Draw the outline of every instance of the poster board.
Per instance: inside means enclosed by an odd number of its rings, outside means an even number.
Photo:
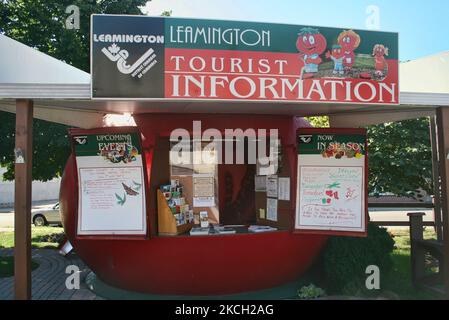
[[[215,176],[212,174],[193,174],[193,207],[211,207],[215,206]]]
[[[317,233],[335,235],[365,236],[367,224],[367,154],[366,129],[327,129],[309,128],[298,130],[298,151],[297,174],[297,199],[295,223],[295,229],[299,232]]]
[[[93,131],[89,130],[71,130],[71,141],[76,160],[78,183],[78,210],[77,235],[146,235],[146,203],[145,176],[140,139],[140,134],[133,128],[124,131],[116,128],[108,132],[104,130]]]

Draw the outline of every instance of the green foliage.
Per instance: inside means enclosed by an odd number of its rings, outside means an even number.
[[[0,257],[0,278],[6,277],[10,277],[14,275],[14,256],[2,256],[4,257]],[[33,260],[31,262],[31,270],[35,270],[39,265],[40,264]]]
[[[301,287],[298,291],[298,297],[301,299],[315,299],[326,295],[325,291],[324,290],[320,288],[315,286],[314,284],[310,284],[309,286],[305,286]]]
[[[365,290],[366,268],[370,265],[375,265],[379,267],[381,273],[381,277],[389,273],[392,267],[391,254],[394,248],[394,242],[392,238],[386,230],[377,226],[372,223],[368,223],[368,237],[364,238],[348,237],[331,237],[328,242],[323,254],[323,261],[328,290],[335,293],[352,294],[359,294]]]
[[[55,177],[61,176],[70,151],[67,126],[34,119],[33,122],[33,162],[32,171],[33,179],[44,181],[50,180]],[[0,148],[0,166],[5,166],[7,170],[2,177],[6,180],[14,180],[14,156],[15,132],[15,115],[10,113],[2,112],[0,116],[2,124],[0,128],[0,144],[3,148]]]
[[[166,10],[162,12],[161,15],[162,16],[168,17],[172,16],[172,10]]]
[[[422,188],[430,194],[432,194],[432,164],[431,147],[429,133],[429,118],[421,118],[398,122],[381,124],[368,127],[369,180],[369,193],[376,195],[386,192],[391,192],[398,195],[405,195],[410,192]]]
[[[389,192],[398,195],[406,195],[419,189],[423,189],[429,194],[433,194],[431,146],[429,132],[429,118],[421,118],[398,122],[386,123],[367,127],[368,133],[369,177],[369,194],[377,196],[380,194]],[[329,118],[325,116],[306,117],[306,119],[315,127],[319,127],[324,128],[329,127]]]
[[[0,2],[0,32],[18,41],[85,71],[89,73],[89,46],[90,16],[94,13],[127,14],[142,14],[139,7],[145,5],[146,0],[102,0],[98,1],[86,0],[6,0]],[[61,174],[70,151],[67,135],[67,126],[47,122],[35,119],[33,123],[34,140],[33,145],[33,179],[46,181]],[[0,128],[0,165],[8,167],[3,179],[14,180],[14,167],[13,158],[15,123],[15,115],[0,111],[0,120],[2,124]],[[80,30],[65,29],[65,23],[70,14],[64,12],[69,5],[77,5],[80,10]]]
[[[95,13],[124,14],[142,14],[139,7],[145,5],[146,0],[103,0],[99,1],[85,0],[6,0],[0,8],[0,29],[5,35],[65,62],[89,73],[89,50],[90,16]],[[77,5],[80,10],[80,30],[65,29],[65,21],[71,14],[64,12],[69,5]]]
[[[329,123],[329,117],[327,116],[315,116],[311,117],[306,117],[305,119],[314,127],[323,128],[327,128],[330,126]]]
[[[409,229],[395,228],[391,230],[395,241],[395,248],[392,255],[393,265],[393,271],[381,279],[381,288],[385,293],[385,291],[396,294],[400,299],[415,300],[433,300],[442,299],[443,297],[436,293],[414,286],[411,280],[412,278],[412,273],[410,259],[410,254],[411,250],[410,245],[410,238]],[[431,227],[424,227],[424,239],[429,240],[436,240],[436,235],[435,230]],[[425,270],[427,270],[433,263],[432,259],[425,258]]]

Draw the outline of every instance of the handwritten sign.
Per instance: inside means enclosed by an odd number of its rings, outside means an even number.
[[[145,192],[143,165],[142,160],[140,142],[136,133],[125,134],[100,134],[76,135],[72,137],[76,158],[78,173],[79,198],[78,207],[78,235],[146,235]]]
[[[366,233],[366,178],[365,174],[366,158],[366,137],[362,134],[340,134],[323,132],[323,134],[300,134],[298,138],[298,171],[297,204],[295,228],[299,230],[318,231],[337,235],[339,232]]]

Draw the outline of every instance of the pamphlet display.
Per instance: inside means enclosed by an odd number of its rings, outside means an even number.
[[[298,164],[297,203],[295,227],[297,230],[314,231],[331,234],[349,233],[355,235],[366,234],[367,212],[366,201],[367,197],[366,192],[366,137],[364,129],[353,129],[348,132],[331,129],[305,129],[300,131],[298,139]]]
[[[77,235],[146,235],[146,220],[145,189],[142,153],[138,133],[132,132],[130,133],[76,135],[72,136],[78,174],[79,198]]]
[[[200,222],[201,228],[207,228],[209,226],[208,213],[207,211],[201,211],[200,214]]]

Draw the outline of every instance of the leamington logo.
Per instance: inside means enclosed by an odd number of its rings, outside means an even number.
[[[300,138],[300,142],[306,144],[310,144],[312,141],[312,135],[302,135],[298,138]]]
[[[87,140],[87,136],[78,136],[74,137],[74,139],[76,143],[76,144],[81,145],[82,145],[86,144]]]
[[[105,54],[108,59],[117,64],[117,69],[123,74],[130,75],[134,77],[140,78],[152,68],[157,62],[156,58],[156,54],[152,48],[150,48],[139,58],[132,64],[130,65],[127,60],[129,56],[129,51],[122,49],[115,43],[114,43],[108,47],[104,47],[101,51]]]
[[[176,129],[171,132],[170,141],[172,145],[170,152],[170,165],[200,165],[204,164],[208,165],[215,164],[257,164],[263,171],[272,174],[276,174],[278,167],[278,158],[280,142],[277,129],[259,129],[257,130],[249,128],[245,130],[239,129],[225,129],[224,138],[220,130],[211,128],[202,131],[201,126],[201,121],[193,121],[193,138],[188,130],[181,128]]]

